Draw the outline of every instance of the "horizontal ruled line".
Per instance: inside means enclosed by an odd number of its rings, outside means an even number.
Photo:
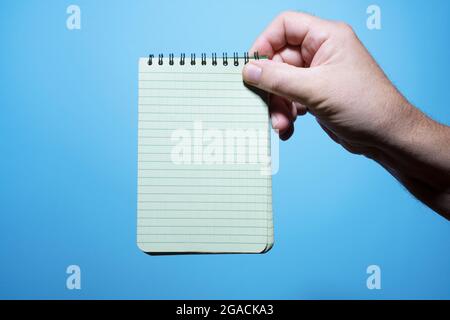
[[[184,130],[184,129],[188,130],[192,130],[192,128],[147,128],[149,127],[143,128],[142,127],[138,129],[140,130],[138,131],[161,131],[167,130],[174,131],[180,129]],[[228,129],[235,130],[246,130],[248,129],[255,130],[259,128],[244,128],[239,127],[235,128],[230,128]],[[227,129],[229,128],[218,128],[218,130],[222,130]],[[206,129],[204,130],[209,130],[210,128],[204,128]],[[217,128],[212,128],[210,129],[215,129]],[[195,122],[193,119],[192,122]],[[205,122],[207,122],[206,120]]]
[[[165,80],[156,79],[144,80],[139,79],[138,81],[143,82],[186,82],[186,81],[198,83],[236,83],[236,80],[182,80],[178,79],[174,80],[169,80],[163,79]],[[144,72],[147,73],[151,73],[149,72]]]
[[[210,162],[197,162],[193,161],[187,162],[189,161],[183,162],[175,162],[164,160],[142,160],[137,162],[139,164],[154,163],[159,163],[168,164],[172,166],[184,166],[195,167],[201,169],[205,168],[214,166],[218,166],[217,170],[221,170],[223,168],[231,166],[248,166],[249,165],[254,166],[262,164],[267,164],[262,162],[254,162],[244,161],[240,162],[237,160],[233,161],[223,161],[222,163]],[[248,155],[244,153],[245,154],[236,154],[236,157]],[[252,169],[255,171],[259,171],[259,167],[258,169]],[[162,146],[160,145],[151,145],[154,146]],[[245,170],[249,170],[246,167]],[[146,169],[151,169],[150,167]]]
[[[169,145],[166,143],[164,143],[168,141],[159,141],[162,143],[143,144],[138,144],[138,148],[141,147],[173,147],[175,146],[171,144]],[[169,138],[165,137],[153,137],[149,139],[158,139],[169,140]],[[192,144],[191,146],[192,148],[199,147],[201,148],[204,145],[198,144]],[[234,153],[232,154],[240,155],[247,155],[247,153],[242,154]],[[224,155],[228,155],[226,154],[221,154]],[[170,155],[169,153],[166,155]],[[196,154],[194,155],[198,155],[200,154]],[[263,155],[267,155],[269,154],[265,154]],[[230,155],[232,155],[231,154],[227,154]],[[152,153],[147,153],[150,154]],[[205,163],[200,163],[203,164]]]
[[[216,104],[195,104],[189,105],[184,103],[180,104],[168,103],[170,104],[154,103],[139,103],[139,105],[143,105],[143,106],[147,105],[152,106],[174,106],[193,107],[200,107],[204,106],[215,107],[261,107],[262,104],[251,105],[247,104],[243,105],[241,104],[230,105]]]
[[[171,244],[175,243],[182,244],[227,244],[250,244],[267,245],[266,243],[254,242],[225,242],[209,241],[205,242],[201,241],[193,242],[195,241],[181,241],[175,242],[177,241],[139,241],[138,243],[144,244],[147,243],[164,243]]]
[[[213,236],[211,237],[218,236],[226,236],[233,237],[237,236],[260,237],[264,237],[268,235],[266,234],[243,234],[235,233],[237,234],[217,233],[218,234],[210,233],[160,233],[162,234],[156,233],[150,233],[152,234],[144,233],[137,233],[138,236],[149,236],[147,235],[155,236],[159,235],[168,236]]]
[[[190,212],[194,212],[198,211],[203,212],[219,212],[219,211],[223,212],[225,210],[209,209],[138,209],[139,212],[144,212],[148,211],[155,212],[153,211],[170,212],[176,211],[179,212],[185,212],[183,211]],[[232,209],[228,209],[225,211],[230,212],[256,212],[267,213],[267,209],[262,210],[260,209]]]
[[[204,116],[212,115],[227,115],[240,116],[249,115],[253,116],[257,115],[253,112],[239,113],[226,112],[228,113],[222,112],[214,112],[214,111],[209,113],[201,112],[191,112],[187,111],[188,114],[191,115],[206,115]],[[173,115],[173,112],[159,112],[143,111],[139,111],[140,114],[155,114],[162,115],[160,114],[167,115]],[[205,120],[203,121],[207,121],[209,120]]]
[[[238,188],[236,187],[243,188],[268,188],[269,186],[270,185],[264,186],[244,185],[218,185],[198,184],[179,184],[175,185],[163,184],[138,184],[139,187],[190,187],[217,187],[234,188]],[[221,179],[219,178],[214,178],[217,179]]]
[[[206,119],[208,120],[203,119],[202,121],[206,123],[221,123],[225,124],[236,123],[261,123],[261,121],[265,121],[264,122],[267,120],[234,120],[230,121],[218,120],[212,120]],[[174,123],[174,122],[178,123],[191,123],[195,121],[196,120],[172,120],[169,122]],[[140,118],[139,122],[149,122],[153,123],[156,121],[154,120],[141,120]]]
[[[238,201],[234,200],[228,201],[203,201],[191,200],[193,201],[183,200],[178,201],[172,200],[139,200],[138,203],[163,203],[165,204],[169,202],[172,203],[195,203],[200,204],[207,203],[211,203],[218,204],[216,203],[233,204],[237,203],[242,204],[265,204],[272,203],[269,201]],[[178,196],[180,194],[173,194],[174,196]]]
[[[207,193],[199,192],[195,193],[191,192],[189,193],[179,192],[174,193],[178,196],[179,195],[202,195],[210,196],[208,195],[228,196],[238,196],[236,195],[245,196],[267,196],[267,194],[249,193],[242,192],[240,193]],[[158,195],[167,194],[167,192],[138,192],[138,195]],[[242,188],[242,185],[238,187]],[[211,186],[206,186],[209,187]]]
[[[161,176],[142,176],[139,178],[148,179],[160,178],[165,179],[214,179],[214,180],[221,179],[227,179],[246,180],[267,180],[267,178],[265,177],[189,177],[175,176],[171,177]],[[142,170],[155,170],[159,172],[159,170],[157,169],[139,169]]]
[[[210,228],[255,228],[264,229],[268,227],[266,226],[222,226],[202,225],[192,225],[187,226],[183,225],[178,226],[172,225],[164,225],[160,226],[137,226],[140,227],[147,227],[166,228],[173,228],[171,227],[178,228],[190,228],[188,227],[203,228],[207,227]]]
[[[171,152],[141,152],[140,155],[171,155]],[[166,138],[164,137],[146,136],[138,136],[140,137],[147,138]],[[233,153],[223,153],[225,152],[219,154],[226,155],[241,155],[243,154]],[[243,153],[246,155],[253,156],[258,155],[261,153]],[[191,154],[193,156],[199,156],[204,154],[202,153],[188,153]],[[147,160],[140,160],[137,162],[144,162]],[[265,153],[264,153],[264,155],[269,155]]]
[[[140,87],[139,90],[164,90],[183,91],[237,91],[246,92],[246,90],[242,88],[173,88],[175,87],[167,88],[156,87],[144,88]],[[140,95],[142,96],[140,97],[146,97],[144,96]]]
[[[230,171],[249,172],[260,172],[260,170],[258,169],[252,169],[254,170],[248,169],[227,169],[223,168],[211,169],[207,169],[198,167],[198,165],[193,164],[189,166],[192,167],[197,167],[196,169],[182,168],[172,168],[169,170],[188,171],[215,171],[219,172],[224,171]],[[141,171],[150,170],[159,170],[161,169],[149,168],[140,168],[137,170],[143,170]]]
[[[150,71],[148,72],[144,71],[140,71],[139,74],[183,74],[202,75],[206,75],[204,74],[213,75],[237,75],[241,76],[242,75],[241,72],[207,72],[209,73],[201,72],[197,72],[177,71]],[[186,81],[190,81],[188,80],[183,80]]]
[[[164,216],[166,217],[146,217],[138,216],[138,219],[160,219],[165,220],[163,219],[172,220],[172,219],[179,220],[185,220],[183,219],[190,220],[201,220],[205,219],[212,220],[249,220],[254,221],[252,220],[259,221],[265,221],[269,219],[265,218],[238,218],[218,217],[210,217],[206,218],[190,217],[170,217]]]
[[[167,96],[161,96],[143,95],[139,95],[140,98],[165,98],[170,99],[174,98],[187,99],[251,99],[255,100],[255,97],[236,97],[216,96],[173,96],[175,95]]]

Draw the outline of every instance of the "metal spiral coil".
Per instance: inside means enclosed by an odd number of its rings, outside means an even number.
[[[243,56],[239,56],[239,52],[233,52],[233,65],[238,67],[241,61],[243,64],[247,64],[250,60],[250,59],[259,60],[260,56],[258,52],[254,52],[252,58],[250,58],[250,54],[244,51]],[[222,64],[227,67],[229,64],[228,54],[224,51],[222,54]],[[211,64],[214,66],[218,66],[217,53],[213,52],[211,55]],[[186,54],[181,52],[180,56],[179,65],[186,65]],[[196,54],[191,52],[189,64],[193,66],[196,65]],[[206,53],[201,53],[201,65],[207,65],[208,60]],[[174,53],[170,53],[168,62],[171,66],[176,64]],[[164,65],[164,54],[158,54],[157,65]],[[152,65],[154,64],[155,56],[154,54],[149,54],[147,64]]]

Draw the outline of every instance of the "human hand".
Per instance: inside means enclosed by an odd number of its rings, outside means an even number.
[[[278,16],[258,38],[250,50],[268,56],[270,60],[253,61],[247,64],[243,71],[244,80],[249,84],[272,93],[269,105],[272,121],[272,126],[280,131],[280,136],[284,141],[293,134],[293,124],[297,116],[308,112],[315,116],[322,128],[337,142],[353,153],[369,155],[377,141],[385,139],[386,135],[396,128],[394,121],[405,109],[407,102],[391,83],[356,36],[351,27],[343,23],[328,21],[299,12],[287,12]]]
[[[257,60],[247,63],[243,70],[243,77],[245,82],[270,93],[269,108],[272,120],[272,126],[280,131],[280,138],[286,140],[293,134],[294,128],[293,124],[297,116],[309,113],[313,115],[327,134],[335,141],[352,153],[362,154],[378,162],[419,199],[450,220],[450,132],[450,127],[437,123],[410,104],[392,84],[356,36],[351,27],[343,23],[329,21],[298,12],[287,12],[278,16],[258,38],[249,51],[269,56],[269,60]]]

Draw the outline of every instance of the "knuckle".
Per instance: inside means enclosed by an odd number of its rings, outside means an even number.
[[[285,20],[287,18],[292,16],[296,14],[296,12],[295,11],[287,10],[286,11],[282,11],[277,17],[278,20]]]
[[[280,14],[280,16],[291,16],[296,14],[298,12],[290,10],[285,10],[286,11],[282,11]]]
[[[351,25],[345,22],[338,22],[337,25],[338,30],[345,34],[350,35],[354,34],[354,31]]]

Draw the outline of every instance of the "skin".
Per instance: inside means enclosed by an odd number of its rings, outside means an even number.
[[[269,56],[268,60],[251,61],[244,67],[243,76],[245,82],[270,93],[269,108],[274,129],[279,129],[281,139],[286,140],[294,133],[294,122],[297,117],[308,113],[314,116],[325,132],[336,142],[352,153],[364,155],[380,164],[421,201],[447,219],[450,219],[450,127],[437,123],[408,102],[390,81],[360,41],[350,26],[344,23],[329,21],[298,12],[285,12],[278,16],[256,40],[250,51]]]

